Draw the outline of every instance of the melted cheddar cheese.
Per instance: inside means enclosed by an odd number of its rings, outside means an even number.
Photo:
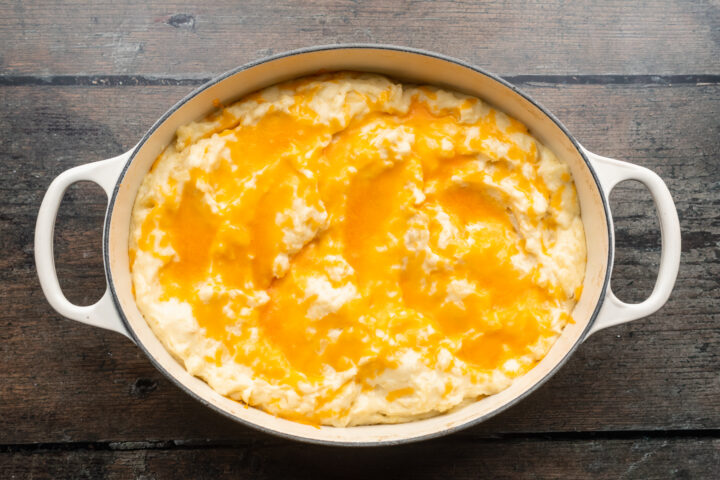
[[[132,278],[138,307],[163,344],[192,373],[222,394],[297,422],[340,426],[400,422],[431,416],[504,389],[545,355],[567,322],[582,286],[586,251],[575,190],[569,170],[519,122],[471,97],[435,88],[402,85],[375,74],[339,73],[304,78],[265,89],[178,130],[176,140],[158,157],[138,193],[133,212],[130,240]]]

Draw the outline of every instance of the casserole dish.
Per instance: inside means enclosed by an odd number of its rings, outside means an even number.
[[[678,218],[669,190],[658,176],[645,168],[596,155],[583,148],[552,115],[514,87],[501,79],[462,62],[432,53],[400,47],[372,45],[338,45],[293,51],[240,67],[207,83],[171,108],[131,150],[117,157],[73,168],[58,176],[49,187],[39,211],[35,235],[35,254],[40,283],[49,302],[64,317],[123,333],[140,347],[159,370],[202,403],[235,420],[271,433],[309,442],[346,445],[375,445],[399,443],[442,435],[482,421],[512,405],[538,387],[562,365],[582,341],[600,329],[646,316],[660,308],[670,295],[678,271],[680,256],[680,232]],[[383,74],[404,82],[435,85],[478,97],[528,126],[532,135],[553,151],[559,159],[570,167],[578,195],[588,251],[583,293],[573,313],[575,323],[568,324],[547,355],[528,373],[518,378],[504,391],[481,399],[445,414],[422,420],[392,425],[372,425],[343,428],[310,426],[275,417],[222,396],[200,379],[193,376],[163,347],[135,305],[129,266],[128,243],[131,213],[139,186],[157,157],[174,136],[177,128],[209,114],[217,103],[226,104],[269,85],[318,72],[337,70],[363,71]],[[103,234],[103,250],[108,289],[96,304],[82,307],[70,304],[61,292],[53,263],[52,232],[59,204],[68,185],[81,180],[94,181],[105,190],[109,199]],[[629,179],[638,180],[647,186],[653,196],[661,225],[662,249],[658,280],[649,298],[640,304],[625,304],[612,294],[610,284],[614,247],[612,219],[608,204],[609,193],[617,183]]]

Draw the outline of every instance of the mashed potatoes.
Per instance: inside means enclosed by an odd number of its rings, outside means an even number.
[[[192,373],[221,394],[298,422],[339,426],[402,422],[431,416],[501,390],[542,359],[570,319],[584,276],[586,249],[575,189],[568,169],[521,124],[473,97],[435,88],[403,85],[374,74],[338,73],[305,78],[261,90],[203,120],[178,128],[176,141],[159,156],[141,186],[134,206],[129,247],[135,296],[141,312],[164,345]]]

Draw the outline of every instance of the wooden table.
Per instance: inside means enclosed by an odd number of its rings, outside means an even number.
[[[717,1],[654,0],[489,2],[442,1],[294,2],[283,1],[145,2],[4,2],[0,9],[0,301],[0,478],[310,478],[324,475],[348,478],[536,478],[718,478],[720,455],[720,10]],[[676,200],[683,231],[683,260],[675,291],[667,306],[651,317],[601,332],[589,339],[555,377],[519,405],[483,424],[445,438],[399,447],[376,449],[348,449],[311,446],[275,438],[235,424],[201,406],[164,378],[131,342],[119,335],[65,320],[49,308],[39,288],[33,262],[33,228],[40,200],[52,177],[73,166],[115,155],[129,149],[167,108],[210,77],[259,57],[302,46],[344,42],[394,43],[433,50],[455,56],[505,76],[554,112],[589,150],[652,168],[665,179]],[[97,300],[105,287],[101,255],[101,224],[105,207],[105,196],[95,184],[78,184],[70,189],[62,205],[55,236],[58,273],[69,299],[86,305]],[[624,184],[611,195],[619,246],[612,286],[624,301],[641,301],[653,287],[659,256],[659,232],[650,195],[637,184]]]

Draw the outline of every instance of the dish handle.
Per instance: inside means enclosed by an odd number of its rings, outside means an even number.
[[[650,190],[658,215],[661,232],[661,255],[658,276],[652,292],[645,301],[635,304],[629,304],[621,301],[613,294],[610,283],[608,285],[602,307],[594,323],[584,339],[605,328],[645,317],[659,310],[667,301],[674,286],[679,269],[681,250],[681,237],[678,215],[670,192],[663,180],[655,173],[647,168],[598,155],[583,149],[586,155],[590,160],[599,178],[605,197],[609,198],[610,193],[617,184],[625,180],[638,180]],[[610,229],[614,228],[610,219]]]
[[[68,301],[61,290],[54,262],[54,228],[59,206],[67,188],[78,181],[91,181],[102,187],[109,199],[112,195],[117,179],[132,151],[132,150],[110,159],[78,166],[65,171],[55,178],[48,188],[40,207],[36,224],[34,243],[35,262],[41,287],[45,296],[52,307],[60,314],[67,318],[120,333],[132,340],[115,307],[108,287],[99,301],[92,305],[79,306]]]

